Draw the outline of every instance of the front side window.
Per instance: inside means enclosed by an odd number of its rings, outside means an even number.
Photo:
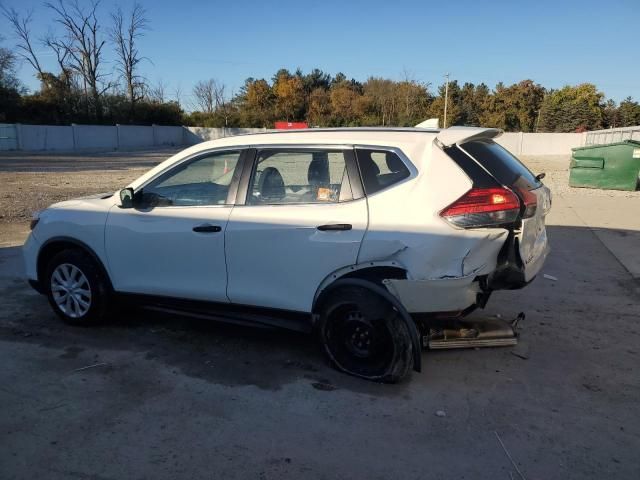
[[[255,169],[250,182],[247,203],[253,205],[268,204],[334,203],[353,199],[346,168],[345,152],[339,151],[315,150],[264,150],[259,152]]]
[[[178,166],[162,175],[143,187],[142,193],[143,203],[158,206],[195,206],[218,205],[226,204],[230,184],[241,153],[240,151],[224,151],[211,153]]]
[[[362,178],[366,195],[370,195],[402,180],[410,176],[410,171],[402,160],[395,152],[386,150],[362,149],[357,149],[356,152],[358,164]]]

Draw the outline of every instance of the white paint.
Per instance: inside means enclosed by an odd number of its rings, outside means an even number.
[[[105,227],[105,246],[111,279],[115,289],[119,291],[223,302],[228,301],[226,294],[227,274],[225,264],[224,233],[232,206],[158,207],[149,210],[123,209],[118,206],[112,206]],[[194,232],[192,228],[202,224],[211,224],[221,226],[221,232],[202,233]]]
[[[226,238],[227,262],[229,275],[228,296],[232,302],[236,303],[310,312],[318,285],[332,272],[347,265],[355,264],[362,239],[367,226],[367,203],[365,199],[336,204],[270,205],[242,206],[234,208],[228,225]],[[317,227],[322,224],[352,224],[352,229],[348,231],[318,231]]]
[[[193,299],[222,301],[309,312],[319,289],[334,274],[373,265],[390,264],[406,270],[407,280],[390,280],[386,286],[413,312],[460,310],[472,305],[480,288],[475,277],[492,273],[496,267],[498,253],[508,233],[503,229],[456,229],[440,218],[439,212],[471,188],[471,180],[436,144],[436,137],[451,142],[497,135],[499,131],[492,129],[455,128],[448,132],[392,130],[314,130],[228,137],[201,143],[175,155],[130,184],[136,191],[157,175],[169,170],[195,154],[213,149],[271,146],[329,145],[335,148],[356,148],[360,146],[392,147],[400,151],[412,175],[400,183],[359,200],[330,204],[164,207],[142,210],[120,208],[118,196],[103,199],[94,197],[59,203],[45,210],[25,250],[27,270],[33,279],[37,244],[55,236],[68,236],[82,241],[93,249],[106,267],[116,290]],[[546,254],[546,235],[539,235],[545,226],[542,207],[537,217],[525,224],[523,240],[530,247],[525,252],[529,278],[539,270]],[[353,229],[345,231],[317,231],[319,224],[351,224]],[[219,225],[220,232],[205,234],[193,232],[193,227],[204,223]]]
[[[502,135],[503,131],[499,129],[491,128],[465,127],[461,126],[455,126],[442,130],[438,133],[437,138],[444,146],[450,146],[479,139],[492,139]]]

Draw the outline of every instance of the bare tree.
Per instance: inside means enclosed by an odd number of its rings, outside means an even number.
[[[0,87],[12,89],[17,89],[19,86],[19,82],[15,75],[16,55],[10,50],[0,46]],[[4,40],[4,36],[0,35],[0,43]],[[3,117],[2,113],[0,113],[0,117]]]
[[[41,40],[43,44],[51,49],[54,53],[61,73],[60,75],[60,79],[68,89],[71,87],[72,79],[72,73],[67,63],[67,59],[69,55],[69,50],[64,42],[58,38],[50,31]]]
[[[68,65],[70,69],[81,77],[86,91],[92,100],[96,118],[100,119],[102,115],[101,104],[101,95],[111,87],[110,83],[103,81],[105,76],[102,72],[101,65],[103,58],[103,49],[106,43],[100,33],[100,25],[96,14],[100,1],[92,1],[88,8],[81,6],[78,0],[58,0],[57,3],[45,3],[46,7],[52,10],[56,15],[55,22],[63,27],[65,35],[60,41],[61,48],[66,49],[68,56]]]
[[[216,109],[218,111],[223,115],[225,123],[226,128],[228,124],[228,118],[229,114],[228,109],[228,104],[225,97],[225,85],[215,83],[216,87],[214,90]]]
[[[34,49],[30,27],[33,17],[33,11],[31,10],[22,16],[13,8],[9,9],[0,5],[3,15],[10,24],[18,40],[16,46],[19,56],[28,62],[36,71],[37,77],[42,78],[44,72],[41,67]]]
[[[174,96],[176,103],[177,101],[178,106],[181,106],[182,104],[183,91],[182,86],[179,84],[175,87],[174,92]]]
[[[195,107],[206,113],[211,114],[217,111],[223,115],[225,120],[225,126],[227,125],[229,112],[228,105],[226,101],[225,92],[226,88],[224,84],[218,82],[214,79],[210,79],[206,81],[201,81],[196,84],[193,90],[193,92]]]
[[[148,96],[151,101],[159,103],[164,103],[166,99],[166,95],[167,85],[161,78],[154,87],[150,88]]]
[[[214,112],[216,104],[216,97],[217,83],[213,78],[206,81],[200,81],[194,86],[193,91],[194,100],[195,104],[195,108],[203,112],[210,114]]]
[[[112,22],[110,37],[115,46],[117,57],[117,67],[125,83],[128,99],[129,97],[132,113],[136,102],[142,98],[144,91],[144,79],[137,72],[137,67],[145,58],[140,55],[137,46],[137,39],[144,35],[144,31],[148,29],[148,23],[145,10],[139,3],[135,3],[127,17],[120,8],[111,14]]]

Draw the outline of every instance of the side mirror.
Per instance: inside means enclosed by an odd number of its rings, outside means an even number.
[[[125,188],[120,191],[120,195],[121,207],[124,208],[133,208],[134,192],[132,188]]]

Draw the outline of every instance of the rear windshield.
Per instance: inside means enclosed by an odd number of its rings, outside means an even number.
[[[531,189],[539,187],[540,183],[532,172],[514,156],[504,148],[498,144],[492,141],[474,141],[461,145],[461,148],[467,152],[486,168],[498,181],[504,185],[514,185],[520,177]]]

